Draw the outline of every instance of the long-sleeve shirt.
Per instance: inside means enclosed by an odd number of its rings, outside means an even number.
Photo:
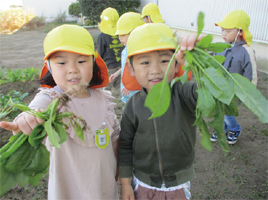
[[[117,67],[121,65],[121,53],[124,47],[122,43],[119,40],[118,36],[114,35],[116,36],[107,35],[109,34],[100,33],[98,36],[97,46],[100,57],[104,60],[106,64],[108,69],[112,69]]]
[[[252,47],[248,46],[244,40],[238,42],[236,42],[233,47],[227,49],[220,53],[216,53],[216,55],[220,55],[225,56],[225,60],[223,64],[226,70],[230,72],[231,73],[237,73],[249,79],[252,83],[256,85],[257,83],[257,68],[255,56],[255,52],[253,51]]]

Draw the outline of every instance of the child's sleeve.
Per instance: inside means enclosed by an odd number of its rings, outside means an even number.
[[[133,153],[132,146],[136,130],[132,118],[133,117],[131,113],[127,111],[127,103],[126,105],[123,112],[121,120],[121,130],[119,136],[118,158],[119,168],[119,177],[123,178],[127,178],[132,177],[133,171],[133,165],[132,161],[133,157]]]
[[[196,82],[192,81],[188,81],[182,85],[180,82],[177,82],[173,87],[175,86],[175,92],[176,90],[178,95],[180,99],[180,100],[189,113],[195,116],[195,113],[197,102],[198,97],[197,88],[198,90]]]
[[[113,127],[112,127],[114,131],[111,136],[111,141],[113,142],[119,139],[120,126],[118,120],[117,121],[117,117],[114,113],[114,122]]]
[[[97,45],[98,53],[103,60],[103,58],[105,50],[105,43],[104,38],[102,33],[100,34],[99,34],[97,42]]]

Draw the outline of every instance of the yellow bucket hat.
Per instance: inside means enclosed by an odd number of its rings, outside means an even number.
[[[84,28],[80,26],[76,25],[69,25],[65,24],[57,27],[50,31],[47,35],[44,41],[44,51],[45,55],[44,60],[48,60],[51,55],[55,52],[59,51],[63,51],[85,55],[94,55],[97,64],[100,70],[101,76],[103,83],[99,85],[92,86],[91,88],[99,88],[107,86],[109,82],[108,71],[105,63],[94,49],[94,43],[92,38],[89,32]],[[44,78],[49,68],[46,61],[40,73],[40,79]],[[43,87],[51,87],[46,85],[40,85]]]
[[[119,18],[119,15],[116,9],[109,7],[104,10],[103,11],[100,17],[101,17],[102,21],[100,23],[100,31],[106,34],[113,36],[115,35],[117,22]]]
[[[231,29],[235,28],[243,30],[243,38],[249,46],[251,45],[252,41],[252,36],[248,28],[250,24],[250,18],[246,12],[242,10],[234,10],[226,15],[223,19],[223,20],[214,24],[217,26],[219,26],[225,29]]]
[[[135,55],[152,51],[161,50],[165,50],[169,49],[174,51],[178,46],[176,37],[173,32],[169,27],[162,23],[147,23],[134,29],[130,34],[127,44],[128,54],[128,58]],[[131,76],[127,68],[125,66],[123,73],[122,82],[126,89],[132,91],[137,90],[141,90],[141,87],[137,81],[136,78]],[[184,72],[180,66],[179,70],[174,77],[178,77],[182,76]],[[188,80],[190,80],[193,72],[188,72]]]
[[[128,13],[123,14],[119,19],[117,23],[117,30],[115,34],[116,35],[125,35],[130,33],[131,32],[138,26],[145,24],[145,23],[142,19],[141,15],[138,13],[130,12],[126,12]]]
[[[157,50],[174,49],[178,46],[176,37],[171,29],[166,25],[162,23],[147,23],[145,24],[140,26],[134,29],[130,34],[127,44],[128,54],[128,58],[134,55],[143,53]]]
[[[149,15],[153,23],[164,23],[164,21],[160,13],[159,9],[157,5],[153,3],[150,3],[146,5],[142,10],[142,18]]]

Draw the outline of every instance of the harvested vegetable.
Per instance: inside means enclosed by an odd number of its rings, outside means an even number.
[[[208,125],[214,129],[218,137],[217,140],[224,152],[229,152],[229,149],[224,131],[224,115],[238,116],[237,98],[250,110],[257,116],[262,123],[268,123],[268,116],[266,112],[268,109],[268,103],[266,99],[247,78],[244,77],[237,73],[231,74],[220,64],[225,61],[225,56],[212,56],[206,51],[211,51],[215,53],[219,53],[232,46],[230,44],[222,42],[212,43],[213,35],[207,35],[200,40],[193,50],[189,51],[185,51],[185,56],[186,64],[183,68],[185,72],[183,76],[175,78],[169,86],[167,79],[167,75],[173,60],[180,47],[178,46],[172,58],[168,67],[164,78],[162,82],[155,85],[149,92],[144,105],[151,110],[152,114],[150,118],[160,117],[166,112],[169,106],[171,97],[171,93],[170,89],[176,81],[180,80],[183,85],[187,81],[188,71],[192,71],[196,80],[198,89],[198,97],[196,109],[196,120],[194,125],[198,125],[202,136],[201,143],[205,149],[211,151],[212,149],[212,144],[210,140],[211,135],[209,132],[207,124],[205,119],[210,119]],[[198,38],[204,26],[204,15],[201,11],[198,16]]]
[[[31,132],[30,137],[21,132],[16,135],[11,136],[8,143],[0,149],[0,196],[4,195],[7,192],[17,183],[23,187],[28,183],[34,186],[37,186],[43,174],[47,173],[49,165],[49,153],[42,142],[47,135],[52,145],[59,149],[61,144],[67,140],[67,136],[66,129],[70,126],[72,126],[81,140],[84,140],[83,132],[87,127],[86,122],[71,112],[66,112],[60,113],[59,111],[62,106],[66,106],[68,101],[79,91],[72,90],[62,94],[62,96],[52,101],[44,112],[38,112],[22,104],[12,104],[11,108],[7,108],[5,112],[2,113],[3,116],[15,107],[22,111],[44,120],[46,123],[37,125]],[[62,122],[63,117],[70,120],[67,124]]]

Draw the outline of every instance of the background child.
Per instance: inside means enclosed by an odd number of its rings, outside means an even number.
[[[223,20],[214,24],[218,26],[222,27],[222,36],[225,42],[232,44],[231,48],[227,49],[221,53],[216,54],[218,55],[222,55],[226,58],[223,64],[226,70],[232,73],[238,73],[247,78],[254,84],[257,85],[257,67],[255,58],[255,54],[254,50],[250,46],[252,42],[252,36],[248,29],[250,23],[250,19],[248,15],[242,10],[234,10],[225,16]],[[228,144],[235,144],[237,141],[237,139],[241,132],[241,126],[237,122],[235,117],[231,116],[225,115],[224,120],[224,126]],[[214,142],[218,139],[215,132],[210,139],[210,140]]]
[[[118,76],[121,75],[121,79],[125,66],[125,63],[127,59],[127,46],[126,48],[128,38],[130,33],[138,26],[142,25],[144,23],[140,14],[132,12],[128,12],[128,13],[123,14],[119,19],[117,23],[117,30],[115,34],[119,35],[119,39],[120,41],[125,47],[121,54],[121,64],[122,68],[121,68],[116,72],[110,76],[109,81],[110,79],[110,82]],[[130,97],[141,89],[142,88],[136,88],[138,89],[134,91],[130,91],[125,88],[121,80],[121,86],[120,88],[122,96],[121,100],[122,100],[125,104],[129,97]]]
[[[129,199],[133,200],[135,191],[135,199],[190,199],[190,181],[194,176],[194,169],[193,164],[195,156],[196,126],[192,126],[195,120],[195,111],[197,100],[196,83],[189,81],[182,85],[181,82],[176,82],[172,88],[171,103],[166,113],[160,117],[148,120],[152,113],[148,108],[144,107],[145,100],[150,89],[156,84],[162,81],[165,75],[169,63],[177,45],[177,41],[171,29],[163,23],[149,23],[138,27],[132,31],[128,39],[127,45],[129,62],[125,63],[128,70],[124,70],[123,77],[123,83],[128,81],[125,75],[127,73],[136,78],[137,83],[142,86],[142,90],[131,97],[126,104],[122,114],[118,155],[119,165],[119,174],[121,185],[121,194],[123,200]],[[168,75],[168,82],[170,83],[174,77],[178,76],[179,67],[179,63],[174,60],[171,65]],[[187,38],[185,43],[185,37],[181,44],[183,50],[193,48],[196,36]],[[176,58],[182,59],[182,55],[181,50]],[[130,179],[133,175],[133,190],[130,183]],[[131,89],[132,85],[127,89]]]
[[[116,29],[116,25],[119,18],[118,12],[113,8],[109,7],[104,10],[103,11],[100,17],[101,17],[101,21],[99,25],[100,31],[103,32],[99,34],[97,42],[98,53],[105,62],[109,71],[109,75],[110,75],[117,71],[121,68],[121,53],[124,47],[122,43],[121,44],[117,35],[115,35]],[[118,88],[118,93],[121,79],[121,76],[117,76],[105,89],[111,90],[112,87],[117,88]]]
[[[164,21],[157,5],[153,3],[148,3],[150,4],[145,5],[142,10],[142,16],[145,22],[148,23],[164,23]]]
[[[119,124],[114,113],[114,107],[113,98],[108,91],[95,89],[105,87],[108,83],[108,72],[105,64],[94,49],[94,43],[92,38],[88,31],[80,26],[72,25],[62,25],[50,31],[44,41],[45,63],[41,73],[41,85],[48,88],[41,88],[39,93],[35,97],[28,107],[35,109],[45,108],[52,102],[54,98],[59,97],[62,93],[75,86],[86,84],[86,88],[76,95],[61,111],[65,111],[72,112],[86,121],[89,129],[84,132],[85,142],[81,141],[77,136],[73,128],[68,128],[67,133],[68,137],[66,142],[62,143],[60,149],[56,149],[46,137],[45,145],[50,153],[50,160],[48,190],[48,199],[118,199],[118,192],[115,178],[117,165],[116,157],[118,142]],[[26,113],[21,113],[14,122],[0,122],[1,127],[14,132],[15,134],[21,131],[29,135],[35,126],[44,122]],[[105,129],[106,127],[110,133],[105,137],[109,137],[111,141],[106,148],[99,149],[95,143],[95,131]]]

